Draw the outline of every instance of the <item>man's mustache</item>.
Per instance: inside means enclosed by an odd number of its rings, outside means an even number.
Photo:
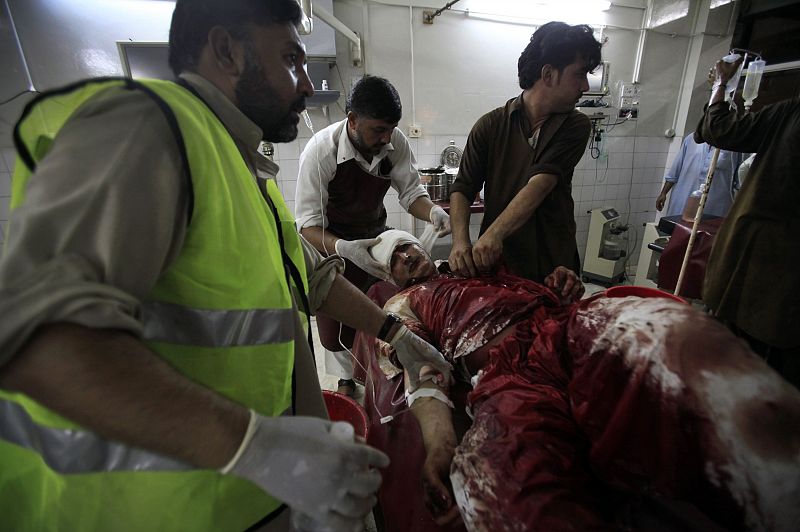
[[[298,113],[302,113],[306,108],[306,99],[305,97],[301,97],[292,105],[291,110],[294,112]]]

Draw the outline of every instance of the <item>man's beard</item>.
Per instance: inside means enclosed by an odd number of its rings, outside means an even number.
[[[262,130],[262,140],[270,142],[288,142],[293,140],[297,137],[299,120],[294,113],[300,113],[305,107],[305,97],[301,96],[287,109],[283,107],[275,92],[268,83],[255,50],[247,42],[245,50],[245,68],[235,87],[237,106],[244,114]]]
[[[382,146],[373,147],[368,145],[364,142],[363,138],[357,129],[353,129],[353,134],[351,140],[352,143],[357,150],[363,154],[377,155],[381,151]]]

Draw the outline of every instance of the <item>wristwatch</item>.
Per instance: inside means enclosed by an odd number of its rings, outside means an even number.
[[[395,324],[401,324],[402,322],[401,318],[392,312],[388,312],[385,320],[377,336],[378,339],[385,342],[388,342],[387,336],[388,336],[390,331]]]

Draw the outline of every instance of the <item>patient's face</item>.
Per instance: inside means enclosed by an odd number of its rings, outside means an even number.
[[[405,244],[395,248],[391,260],[391,274],[394,281],[397,286],[404,288],[433,276],[437,272],[435,264],[428,254],[418,244]]]

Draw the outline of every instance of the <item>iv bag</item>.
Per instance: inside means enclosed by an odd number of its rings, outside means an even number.
[[[754,99],[758,97],[758,92],[765,65],[764,60],[754,60],[749,65],[747,69],[742,95],[742,96],[745,101],[745,107],[748,108],[752,105]]]

